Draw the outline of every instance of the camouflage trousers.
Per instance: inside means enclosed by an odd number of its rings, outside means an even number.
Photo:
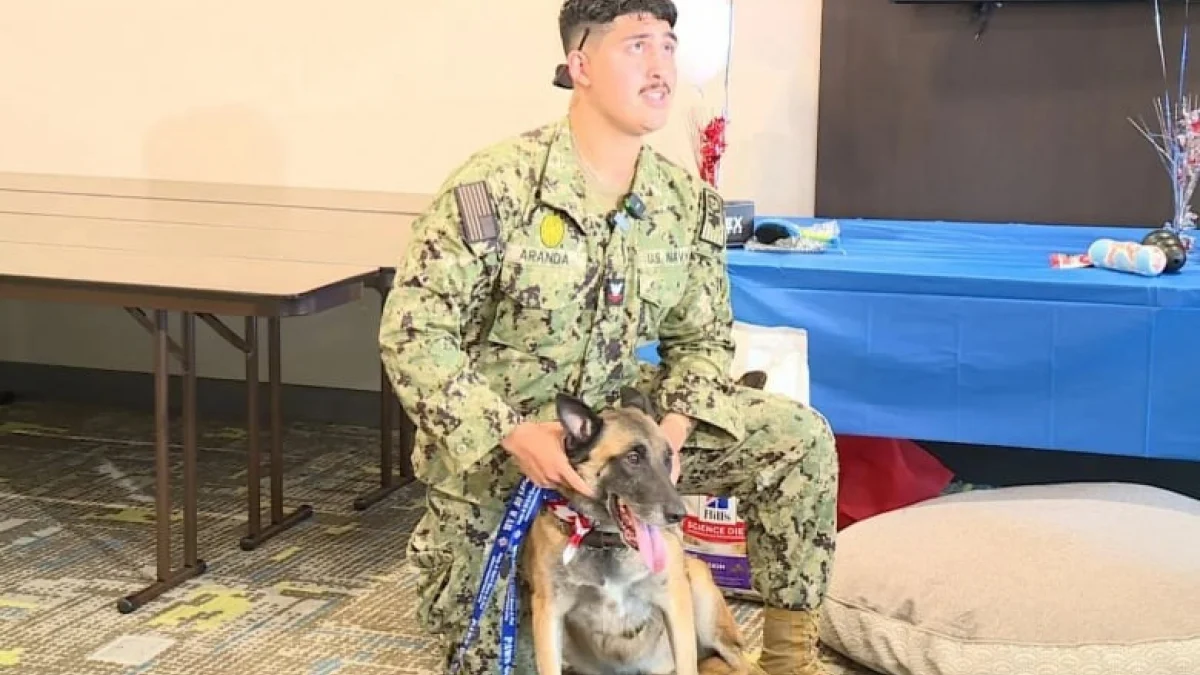
[[[747,548],[754,588],[768,606],[802,610],[817,608],[823,599],[832,563],[836,526],[837,464],[834,437],[825,419],[818,412],[782,397],[747,388],[738,388],[738,400],[747,434],[743,441],[732,444],[700,427],[683,448],[680,489],[683,494],[737,496],[739,512],[747,524]],[[419,618],[428,630],[443,637],[447,666],[468,624],[486,555],[510,493],[520,476],[499,448],[478,471],[429,488],[427,510],[409,542],[409,560],[421,572]],[[480,675],[497,671],[501,607],[506,585],[501,581],[461,670],[462,675]],[[523,602],[515,673],[534,673],[527,602]]]

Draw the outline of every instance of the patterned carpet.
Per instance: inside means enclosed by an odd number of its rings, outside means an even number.
[[[404,563],[405,543],[421,512],[421,488],[412,485],[363,513],[351,509],[352,498],[372,488],[377,480],[377,430],[291,424],[285,439],[285,505],[312,504],[316,516],[249,553],[237,548],[245,520],[245,437],[243,429],[200,423],[200,556],[209,562],[209,572],[126,616],[116,612],[115,601],[154,578],[153,417],[121,411],[20,403],[0,407],[0,671],[36,675],[363,675],[438,673],[434,638],[421,632],[414,615],[414,574]],[[736,613],[754,645],[760,637],[756,607],[739,603]],[[830,654],[834,675],[866,674]],[[179,556],[178,527],[172,550]],[[264,467],[264,505],[268,489]]]

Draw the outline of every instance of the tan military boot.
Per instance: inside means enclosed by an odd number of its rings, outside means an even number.
[[[767,607],[763,611],[763,644],[758,666],[765,675],[829,675],[827,671],[818,659],[818,614],[814,611],[793,611]]]

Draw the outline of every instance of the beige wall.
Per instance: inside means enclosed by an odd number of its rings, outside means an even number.
[[[13,4],[0,24],[0,79],[6,90],[0,118],[0,171],[45,172],[414,192],[432,192],[448,171],[479,147],[562,114],[567,94],[548,85],[560,55],[556,35],[557,0],[398,2],[391,0],[261,0],[245,3],[62,0]],[[727,197],[756,199],[760,212],[811,214],[814,182],[821,0],[745,0],[737,2],[730,141],[722,188]],[[0,301],[0,359],[140,371],[150,369],[148,336],[120,310]],[[284,327],[284,373],[287,382],[365,389],[377,387],[376,335],[378,302],[374,298],[313,318],[289,320]],[[687,118],[698,96],[684,91],[673,124],[652,141],[680,161],[690,161]],[[202,328],[201,376],[240,377],[240,358]]]

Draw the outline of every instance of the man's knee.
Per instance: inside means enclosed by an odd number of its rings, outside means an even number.
[[[821,485],[836,484],[838,466],[834,434],[826,418],[817,410],[780,395],[755,391],[752,395],[754,399],[747,408],[747,414],[748,451],[768,474],[778,475],[781,480],[787,480],[788,474],[799,472],[809,482]]]

